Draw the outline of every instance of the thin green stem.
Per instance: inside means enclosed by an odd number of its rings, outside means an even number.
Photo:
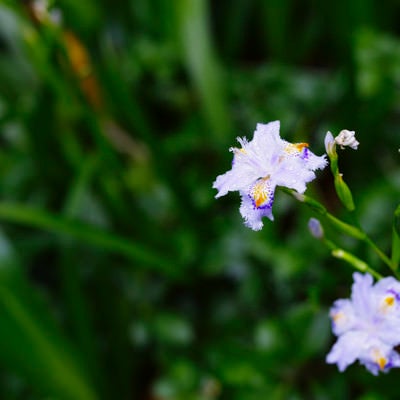
[[[366,235],[365,234],[364,242],[369,245],[382,260],[395,272],[395,271],[391,262],[391,261],[375,243]]]
[[[284,188],[283,192],[290,194],[299,201],[305,204],[315,212],[328,220],[334,228],[347,235],[362,241],[368,245],[390,269],[398,277],[400,277],[394,265],[389,258],[384,253],[368,236],[363,230],[353,225],[349,224],[330,214],[322,204],[308,196],[298,193],[293,190]]]
[[[372,275],[378,280],[382,278],[382,275],[369,266],[366,262],[338,247],[335,243],[328,239],[324,236],[321,240],[331,251],[332,256],[336,258],[341,259],[345,261],[357,270],[364,273],[366,272]]]
[[[367,263],[350,253],[345,251],[345,250],[338,248],[332,250],[332,256],[339,259],[346,261],[348,263],[356,269],[364,273],[368,273],[375,277],[378,280],[382,278],[382,275],[370,267]]]

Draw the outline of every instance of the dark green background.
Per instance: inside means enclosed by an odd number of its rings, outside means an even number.
[[[327,250],[307,233],[310,211],[285,194],[277,192],[273,224],[266,219],[263,231],[254,232],[242,226],[237,192],[215,201],[211,186],[216,176],[230,168],[231,156],[228,149],[239,135],[251,138],[257,122],[281,121],[281,136],[290,141],[307,141],[314,152],[322,155],[325,131],[355,130],[360,144],[358,152],[348,149],[340,153],[340,168],[353,191],[360,223],[386,252],[390,251],[392,215],[400,195],[400,24],[400,5],[397,1],[191,0],[67,0],[50,2],[62,15],[62,26],[32,16],[29,2],[2,0],[0,8],[0,399],[44,399],[77,400],[112,399],[164,400],[399,399],[399,370],[377,378],[355,365],[342,374],[323,361],[334,340],[327,315],[334,299],[350,295],[351,267],[330,258]],[[307,191],[324,202],[332,213],[347,218],[337,199],[329,172],[323,171]],[[384,274],[388,273],[370,251],[355,241],[341,237],[336,240]]]

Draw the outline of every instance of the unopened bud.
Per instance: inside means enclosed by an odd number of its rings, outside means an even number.
[[[343,175],[339,173],[334,177],[334,183],[337,194],[339,198],[342,203],[349,211],[354,211],[355,207],[352,194],[348,186],[344,181],[342,177]]]
[[[324,233],[323,229],[319,220],[315,218],[310,218],[308,225],[309,230],[312,236],[318,239],[322,239],[324,235]]]
[[[331,158],[331,157],[336,155],[335,147],[336,145],[335,140],[331,132],[328,131],[325,137],[325,138],[324,142],[326,151],[329,157]]]

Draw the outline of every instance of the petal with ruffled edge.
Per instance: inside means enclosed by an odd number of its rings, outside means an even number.
[[[394,307],[392,308],[397,310],[400,305],[400,282],[395,279],[396,278],[391,277],[387,277],[378,281],[374,286],[374,291],[378,296],[382,296],[387,297],[385,296],[391,295],[394,302],[390,302],[386,305]],[[388,300],[386,297],[386,301]]]
[[[356,272],[353,275],[354,282],[352,288],[351,300],[353,304],[355,312],[359,317],[365,320],[369,320],[371,316],[375,313],[374,300],[372,288],[373,282],[373,277],[369,274],[363,274]]]
[[[306,190],[306,184],[316,178],[315,173],[307,168],[305,168],[299,160],[293,159],[281,163],[280,168],[275,171],[273,178],[277,186],[281,186],[293,189],[300,193],[304,193]]]
[[[400,282],[391,277],[385,278],[374,285],[372,275],[366,274],[354,273],[351,300],[341,299],[335,302],[330,312],[333,322],[333,331],[339,338],[326,358],[328,363],[336,363],[342,372],[346,367],[357,359],[375,376],[380,372],[386,372],[392,368],[400,366],[400,357],[394,348],[400,344]]]
[[[400,282],[392,277],[386,277],[377,282],[374,286],[372,294],[375,300],[375,314],[373,320],[377,326],[379,324],[377,331],[377,336],[384,342],[393,346],[396,346],[400,344]]]
[[[332,364],[337,364],[339,371],[343,372],[347,367],[349,365],[356,361],[359,357],[361,353],[362,355],[369,347],[369,336],[367,333],[360,331],[349,331],[340,336],[334,345],[329,353],[326,358],[326,362]]]
[[[284,141],[280,137],[280,121],[275,121],[265,124],[257,123],[252,142],[252,145],[255,151],[260,150],[260,155],[262,158],[265,154],[266,149],[275,149],[280,152],[282,149]]]
[[[326,361],[332,364],[337,364],[339,371],[343,372],[348,366],[357,360],[369,370],[372,374],[376,375],[380,372],[387,372],[392,368],[400,366],[400,359],[399,355],[392,347],[362,331],[351,331],[341,335],[327,356]]]
[[[213,183],[213,187],[219,191],[215,197],[217,198],[221,197],[225,195],[230,191],[238,191],[243,190],[247,187],[253,182],[260,177],[260,174],[255,171],[248,168],[242,168],[235,166],[230,170],[225,173],[226,174],[219,175]]]
[[[235,152],[235,165],[238,164],[241,168],[245,168],[249,170],[257,171],[258,178],[273,174],[276,168],[278,167],[280,155],[282,151],[283,142],[279,135],[279,121],[275,121],[267,124],[258,124],[252,140],[247,144],[243,151]]]
[[[384,343],[378,340],[373,339],[368,342],[368,346],[364,346],[363,350],[358,357],[361,364],[365,366],[373,375],[378,375],[379,372],[383,372],[387,373],[391,368],[398,367],[400,366],[400,356],[391,346]]]
[[[318,156],[308,150],[308,155],[306,159],[304,160],[307,167],[308,168],[314,171],[317,170],[321,170],[325,168],[327,166],[328,162],[326,158],[326,155]]]
[[[241,192],[241,200],[240,212],[245,221],[245,225],[256,231],[261,229],[263,225],[262,218],[266,217],[273,221],[272,207],[274,199],[274,194],[275,186],[268,178],[264,178],[258,180],[245,191]]]
[[[334,334],[338,336],[354,328],[357,322],[357,319],[355,315],[353,305],[351,301],[347,299],[340,299],[336,300],[333,306],[330,310],[330,315],[332,322],[332,329]]]
[[[278,160],[281,149],[279,134],[279,120],[268,124],[258,124],[252,141],[248,142],[246,138],[237,138],[242,148],[231,147],[230,151],[234,152],[232,169],[223,174],[218,176],[213,184],[213,188],[218,190],[216,198],[222,197],[230,191],[237,191],[244,190],[257,179],[262,178],[272,173],[274,169],[273,163]]]
[[[266,216],[273,221],[272,206],[275,187],[282,186],[290,188],[302,193],[306,190],[306,184],[315,178],[314,170],[323,168],[326,164],[325,156],[316,156],[308,148],[308,143],[298,143],[292,144],[280,138],[279,132],[280,122],[276,121],[266,124],[257,124],[253,138],[250,142],[245,138],[238,138],[241,148],[230,148],[234,155],[231,170],[217,177],[212,186],[218,190],[216,198],[223,196],[230,191],[240,191],[242,198],[240,211],[248,226],[255,230],[259,230],[263,225],[260,218]]]
[[[278,167],[274,174],[274,179],[278,186],[284,186],[295,190],[300,193],[304,193],[306,189],[306,184],[314,180],[316,176],[314,171],[318,169],[323,169],[327,164],[326,156],[317,156],[309,150],[307,143],[292,143],[282,140],[283,145]]]

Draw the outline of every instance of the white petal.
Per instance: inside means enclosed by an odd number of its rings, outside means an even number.
[[[252,199],[250,197],[247,192],[241,192],[241,200],[240,212],[245,221],[245,225],[256,231],[260,230],[263,226],[262,218],[265,217],[269,218],[271,221],[274,219],[272,213],[272,203],[270,208],[256,208],[253,203]]]
[[[333,306],[330,310],[330,316],[332,320],[332,328],[334,333],[338,336],[354,328],[357,322],[357,319],[354,312],[354,308],[352,302],[347,299],[340,299],[335,302]]]
[[[352,286],[352,293],[351,298],[355,311],[359,317],[365,319],[369,319],[374,313],[376,309],[374,298],[372,294],[373,277],[369,274],[362,274],[357,272],[353,274],[354,282]]]
[[[218,176],[214,182],[212,187],[219,191],[215,197],[217,198],[221,197],[225,195],[230,191],[237,191],[244,190],[253,182],[257,179],[261,177],[260,172],[256,169],[245,163],[240,162],[237,160],[232,169],[223,174]]]
[[[329,131],[328,131],[325,137],[325,138],[324,142],[326,151],[329,155],[331,153],[335,145],[335,140],[331,132]]]
[[[335,139],[335,142],[340,145],[340,146],[343,150],[345,146],[351,147],[352,149],[357,150],[359,143],[356,139],[355,136],[355,132],[353,131],[346,130],[342,130],[339,134]]]
[[[345,333],[339,337],[329,353],[326,358],[326,362],[332,364],[336,363],[340,371],[342,372],[346,369],[348,365],[352,364],[365,350],[369,345],[368,336],[366,333],[358,331],[351,331]]]
[[[266,124],[258,123],[257,122],[256,131],[255,129],[253,140],[257,141],[261,141],[265,138],[270,138],[277,143],[280,139],[280,121],[274,121]]]

